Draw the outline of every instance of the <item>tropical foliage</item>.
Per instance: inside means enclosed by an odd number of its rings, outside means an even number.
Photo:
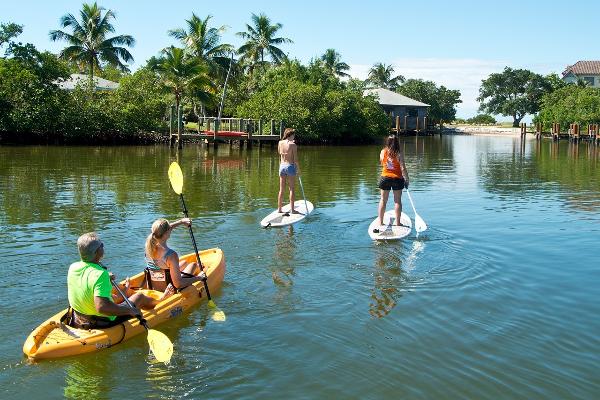
[[[331,48],[326,50],[324,54],[319,59],[322,64],[323,68],[328,72],[338,77],[351,77],[346,71],[350,69],[349,65],[341,60],[341,55],[334,49]]]
[[[417,79],[409,79],[400,86],[397,90],[401,94],[430,105],[428,116],[434,121],[450,122],[454,120],[456,116],[456,105],[462,102],[460,99],[460,91],[448,89],[444,86],[437,86],[434,82]]]
[[[223,116],[281,120],[297,129],[302,141],[316,143],[345,143],[370,141],[388,132],[388,120],[375,98],[362,96],[365,88],[376,86],[398,91],[431,105],[431,116],[445,121],[453,118],[459,94],[431,82],[416,80],[404,81],[404,76],[394,74],[393,66],[380,63],[373,66],[366,81],[350,78],[349,66],[335,49],[330,48],[304,65],[288,57],[286,45],[294,42],[283,35],[283,24],[273,21],[265,14],[253,14],[244,31],[236,33],[244,41],[238,49],[222,41],[227,26],[213,25],[212,15],[200,16],[194,13],[180,26],[165,33],[177,40],[177,45],[160,50],[133,74],[128,70],[133,58],[128,49],[136,43],[131,35],[115,35],[115,12],[93,3],[83,4],[78,14],[66,14],[60,18],[60,29],[50,31],[50,39],[68,43],[58,55],[38,51],[33,45],[14,43],[23,28],[15,23],[0,23],[0,46],[6,55],[0,59],[0,139],[20,142],[49,141],[88,143],[103,142],[116,143],[160,140],[160,132],[166,132],[169,105],[181,106],[188,120],[207,115],[217,115],[227,73],[231,69]],[[70,91],[59,88],[60,83],[76,72],[88,72],[90,81]],[[90,90],[95,75],[119,83],[118,90]]]
[[[600,123],[600,89],[585,86],[583,87],[576,85],[568,85],[564,87],[543,96],[541,103],[541,109],[538,115],[534,118],[534,122],[541,122],[547,130],[553,122],[557,122],[561,124],[561,129],[565,130],[570,123],[590,124],[591,123]]]
[[[539,111],[541,100],[543,95],[552,91],[553,87],[549,79],[528,70],[505,67],[503,73],[493,73],[486,79],[482,81],[479,92],[480,110],[486,112],[493,114],[498,114],[513,117],[513,127],[518,127],[523,117],[528,114],[533,114]]]
[[[486,114],[479,114],[475,116],[466,120],[466,123],[476,125],[485,125],[496,124],[496,120],[492,115]]]
[[[86,68],[90,76],[90,82],[93,78],[95,70],[101,70],[104,65],[112,65],[123,71],[128,71],[126,64],[133,61],[133,57],[124,46],[132,46],[136,43],[131,35],[120,35],[112,37],[106,37],[116,30],[110,21],[116,17],[112,10],[106,10],[94,3],[92,4],[83,4],[80,14],[81,20],[80,22],[70,13],[63,16],[60,20],[61,27],[71,29],[72,33],[61,30],[52,30],[49,35],[52,41],[63,40],[70,44],[60,52],[60,58],[73,62],[81,68]]]
[[[369,71],[368,75],[367,82],[371,87],[382,88],[388,89],[393,91],[397,90],[398,86],[406,80],[402,75],[394,76],[394,69],[392,65],[386,65],[382,63],[376,63]]]
[[[241,56],[240,61],[252,72],[257,65],[261,65],[264,71],[265,65],[265,56],[269,56],[276,65],[281,64],[287,57],[285,53],[278,46],[287,43],[293,43],[291,39],[280,37],[276,37],[278,31],[282,28],[282,24],[278,23],[272,24],[270,19],[264,14],[251,14],[252,25],[246,24],[246,31],[236,34],[246,41],[237,51]]]

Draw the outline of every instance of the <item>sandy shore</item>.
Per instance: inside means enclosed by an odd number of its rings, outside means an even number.
[[[444,127],[444,133],[451,134],[481,135],[492,136],[520,136],[520,128],[505,127],[493,126],[482,126],[460,125],[453,125]]]

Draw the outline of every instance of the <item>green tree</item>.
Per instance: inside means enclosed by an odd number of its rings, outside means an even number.
[[[241,57],[241,61],[245,63],[249,66],[251,72],[257,64],[262,65],[264,71],[265,61],[265,55],[270,57],[277,66],[288,57],[284,53],[278,46],[287,43],[294,43],[291,39],[280,37],[275,37],[276,33],[284,26],[280,23],[271,24],[271,20],[264,14],[258,15],[252,13],[252,26],[246,23],[246,31],[236,34],[247,41],[237,50]]]
[[[467,123],[477,125],[492,124],[496,124],[496,120],[492,115],[486,114],[479,114],[475,116],[466,120]]]
[[[60,52],[60,58],[75,62],[81,67],[86,67],[90,77],[90,82],[93,82],[94,70],[101,70],[105,63],[116,67],[123,71],[129,71],[125,63],[133,62],[133,57],[124,46],[132,46],[136,43],[131,35],[120,35],[112,37],[106,37],[115,30],[110,21],[115,18],[114,12],[109,9],[103,14],[104,8],[94,4],[83,4],[80,14],[81,21],[77,20],[72,14],[67,14],[60,18],[60,24],[62,28],[71,28],[72,34],[61,30],[54,30],[50,32],[49,36],[52,41],[63,40],[70,44]]]
[[[204,101],[209,101],[211,94],[209,90],[212,84],[208,76],[208,67],[196,57],[191,57],[181,48],[170,46],[162,51],[160,57],[152,60],[149,64],[151,69],[158,73],[162,83],[173,95],[178,108],[185,96],[193,96]]]
[[[566,129],[570,123],[576,123],[585,124],[596,123],[600,123],[600,89],[589,87],[580,87],[576,85],[568,85],[543,96],[541,103],[541,108],[539,114],[534,118],[534,122],[541,122],[545,127],[549,127],[554,121],[560,123],[562,129]]]
[[[169,35],[180,41],[192,55],[207,63],[213,72],[220,68],[227,67],[229,59],[227,55],[233,51],[233,47],[229,44],[221,43],[221,36],[226,30],[226,26],[222,26],[218,28],[213,27],[209,27],[209,20],[213,17],[209,15],[204,19],[199,18],[194,12],[191,18],[186,21],[187,27],[170,30]]]
[[[6,44],[11,44],[12,39],[20,35],[23,31],[23,26],[13,23],[0,23],[0,47]]]
[[[452,122],[456,116],[456,105],[462,102],[460,99],[460,91],[456,90],[448,89],[443,85],[438,87],[434,82],[417,79],[409,79],[397,89],[397,92],[411,98],[430,105],[428,113],[429,118],[435,121]]]
[[[371,87],[379,87],[395,91],[398,88],[399,84],[403,83],[405,80],[404,76],[400,75],[393,77],[394,69],[392,65],[386,65],[382,63],[376,63],[369,71],[367,81]]]
[[[341,60],[341,56],[338,52],[331,48],[326,50],[324,54],[320,57],[323,67],[330,73],[335,76],[340,77],[351,77],[346,71],[350,69],[349,65]]]
[[[506,66],[503,72],[491,74],[487,79],[483,80],[479,92],[480,111],[494,114],[499,114],[513,117],[513,127],[518,127],[520,122],[525,115],[529,114],[533,114],[539,111],[542,96],[552,90],[550,82],[542,76],[525,69],[512,69]]]

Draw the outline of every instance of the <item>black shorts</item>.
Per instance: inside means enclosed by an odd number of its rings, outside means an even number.
[[[397,191],[398,190],[402,190],[405,186],[405,182],[404,178],[396,178],[386,177],[382,176],[379,181],[378,187],[383,190],[393,190]]]

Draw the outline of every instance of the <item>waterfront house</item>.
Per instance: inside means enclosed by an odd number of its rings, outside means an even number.
[[[399,122],[399,128],[402,130],[423,130],[426,126],[426,121],[429,105],[392,91],[382,88],[373,88],[364,91],[363,95],[374,95],[385,112],[390,118],[392,126],[395,130],[397,119]]]
[[[89,75],[81,74],[71,74],[68,79],[56,82],[61,89],[72,91],[77,85],[86,84],[89,80]],[[108,80],[95,76],[93,77],[94,87],[95,90],[103,91],[108,91],[115,90],[119,87],[119,83]]]
[[[567,67],[562,74],[563,75],[562,80],[568,83],[577,83],[577,81],[582,80],[587,83],[591,87],[600,87],[600,61],[578,61],[578,62]]]

